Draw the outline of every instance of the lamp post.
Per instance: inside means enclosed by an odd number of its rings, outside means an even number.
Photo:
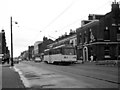
[[[13,20],[12,22],[12,16],[10,17],[10,21],[11,33],[11,66],[14,66],[13,57],[13,37],[12,28],[12,24]],[[17,22],[14,23],[17,24]]]

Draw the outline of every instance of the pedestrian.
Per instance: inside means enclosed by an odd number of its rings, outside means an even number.
[[[91,61],[89,62],[92,62],[94,57],[93,56],[92,54],[90,58],[91,58]]]

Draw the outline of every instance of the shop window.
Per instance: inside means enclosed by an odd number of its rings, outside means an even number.
[[[118,55],[120,55],[120,46],[118,44]]]
[[[106,58],[110,58],[110,48],[107,44],[104,48],[104,57]]]

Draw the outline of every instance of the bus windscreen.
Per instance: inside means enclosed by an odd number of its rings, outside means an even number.
[[[75,53],[74,49],[69,48],[65,48],[64,51],[64,55],[75,55]]]

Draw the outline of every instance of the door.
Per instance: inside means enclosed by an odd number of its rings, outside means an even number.
[[[88,48],[85,46],[83,49],[83,61],[88,61]]]

